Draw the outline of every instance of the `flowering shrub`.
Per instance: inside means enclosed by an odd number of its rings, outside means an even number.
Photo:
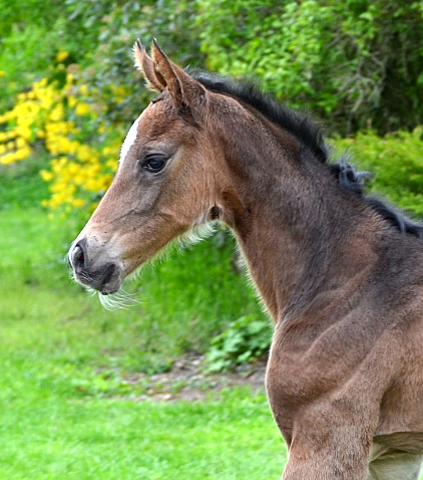
[[[102,121],[102,105],[95,102],[95,91],[91,91],[86,85],[78,83],[73,74],[65,71],[63,63],[68,53],[63,51],[57,55],[57,65],[53,71],[52,79],[45,78],[32,84],[28,92],[18,94],[14,108],[0,116],[0,163],[6,164],[25,159],[30,156],[35,145],[41,144],[52,157],[50,169],[41,171],[42,178],[50,184],[51,197],[43,202],[45,206],[67,212],[72,209],[92,204],[98,194],[106,190],[110,183],[117,164],[118,151],[121,141],[121,132],[113,130]]]

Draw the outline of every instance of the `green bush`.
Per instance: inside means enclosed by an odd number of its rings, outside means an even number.
[[[59,50],[61,30],[64,20],[59,18],[50,29],[48,36],[48,41],[46,41],[47,33],[46,27],[34,25],[28,25],[25,29],[21,30],[17,27],[13,27],[10,35],[2,40],[0,55],[0,112],[12,107],[15,94],[28,88],[32,81],[36,78],[50,72],[49,65],[53,64],[56,56]]]
[[[0,0],[0,28],[3,35],[0,44],[0,70],[12,75],[0,84],[1,101],[8,85],[17,83],[15,91],[28,87],[28,78],[41,68],[48,69],[49,62],[60,48],[70,53],[73,61],[81,66],[82,81],[98,88],[99,96],[109,108],[105,115],[110,122],[129,121],[147,102],[145,91],[135,82],[130,49],[136,37],[140,37],[147,46],[155,35],[169,56],[185,66],[205,66],[220,73],[238,76],[254,76],[261,79],[266,90],[297,107],[310,109],[340,134],[350,133],[370,126],[382,133],[399,129],[411,129],[423,122],[423,47],[423,1],[409,2],[354,0],[321,2],[317,0],[275,2],[271,0],[181,0],[148,0],[142,3],[132,0],[107,0],[103,2],[88,0],[51,1],[48,8],[33,0],[26,2]],[[108,101],[113,94],[112,86],[125,88],[125,96],[118,108]],[[23,76],[11,74],[19,69]]]
[[[14,26],[20,30],[30,25],[40,27],[44,27],[47,31],[56,20],[63,12],[63,0],[29,0],[0,0],[0,29],[1,33],[0,40],[0,45],[3,40],[9,36]]]
[[[144,87],[144,81],[140,79],[140,74],[136,72],[133,65],[132,48],[138,36],[148,49],[155,35],[169,57],[183,65],[200,66],[204,65],[197,33],[193,32],[196,14],[195,3],[191,1],[172,0],[165,2],[152,0],[141,3],[127,0],[113,5],[106,15],[101,15],[101,11],[90,11],[91,1],[68,0],[68,2],[76,5],[83,11],[86,22],[100,24],[99,36],[88,58],[81,60],[82,69],[80,75],[81,81],[95,87],[98,92],[97,100],[107,107],[104,113],[106,122],[110,124],[123,123],[127,125],[136,118],[149,102],[152,94]],[[115,91],[120,89],[124,93],[119,103],[115,101]]]
[[[225,331],[213,338],[206,356],[206,370],[209,372],[215,372],[224,370],[228,370],[238,365],[255,360],[267,354],[269,350],[271,341],[271,330],[269,321],[251,315],[244,316],[230,323],[228,327]]]
[[[197,0],[200,7],[197,23],[201,26],[202,50],[207,55],[208,68],[230,75],[260,77],[266,90],[273,92],[278,98],[288,100],[293,106],[312,110],[336,131],[344,134],[370,125],[384,132],[401,128],[412,128],[423,121],[422,67],[423,63],[423,35],[422,2],[407,2],[400,4],[395,1],[348,0],[343,2],[336,0],[320,1],[316,0],[275,2],[271,0]]]

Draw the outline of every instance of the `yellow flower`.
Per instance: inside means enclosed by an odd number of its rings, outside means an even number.
[[[9,164],[15,161],[16,160],[14,154],[12,153],[8,153],[0,157],[0,163],[5,164]]]
[[[73,74],[67,74],[65,86],[59,87],[58,82],[50,82],[45,78],[32,84],[32,88],[26,93],[21,93],[16,99],[14,107],[0,116],[2,127],[0,134],[0,163],[5,164],[15,162],[31,156],[31,142],[41,139],[52,158],[49,169],[42,170],[40,174],[43,180],[49,183],[50,198],[43,202],[43,206],[53,209],[58,209],[62,213],[73,209],[92,205],[91,195],[109,187],[112,177],[110,171],[116,171],[121,132],[106,126],[104,122],[99,122],[96,133],[93,129],[95,123],[86,122],[85,114],[91,120],[95,120],[106,106],[96,102],[96,95],[93,89],[89,89],[87,85],[79,85]],[[89,135],[101,134],[108,139],[107,144],[95,145],[91,144]],[[65,60],[68,56],[68,52],[58,51],[57,62]],[[115,91],[116,96],[125,96],[125,89],[119,86]]]
[[[110,158],[112,159],[108,159],[105,164],[108,169],[109,167],[112,171],[116,171],[118,163],[116,158]]]
[[[82,95],[86,95],[88,93],[88,89],[87,85],[84,84],[79,87],[79,93]]]
[[[84,103],[78,103],[75,110],[76,114],[80,116],[86,115],[86,114],[90,113],[90,106]]]
[[[58,121],[63,119],[64,115],[64,109],[62,104],[59,104],[54,107],[49,116],[52,121]]]
[[[52,180],[53,180],[54,176],[53,176],[52,172],[45,170],[41,170],[40,173],[41,176],[44,181],[48,182]]]
[[[71,94],[68,98],[68,104],[70,108],[74,108],[76,106],[77,102],[77,100],[75,96],[71,96]]]
[[[31,149],[27,146],[26,146],[15,151],[15,160],[22,160],[28,158],[31,154]]]
[[[112,87],[112,93],[115,95],[125,95],[126,91],[125,87],[121,85],[120,86]]]
[[[32,135],[31,129],[24,125],[18,125],[15,129],[14,131],[15,135],[18,135],[28,140],[30,140],[30,139]]]
[[[65,51],[61,51],[57,54],[56,58],[56,62],[59,63],[63,62],[67,57],[68,59],[69,53]]]
[[[16,147],[19,149],[23,148],[27,146],[27,142],[21,137],[18,137],[16,140]]]
[[[84,200],[80,198],[77,198],[72,201],[72,205],[77,208],[78,208],[82,207],[85,203],[85,201]]]

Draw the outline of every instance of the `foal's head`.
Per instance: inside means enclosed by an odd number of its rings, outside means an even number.
[[[216,185],[225,181],[224,165],[219,165],[218,147],[205,127],[208,120],[208,100],[211,93],[166,57],[157,44],[153,45],[151,58],[138,41],[134,48],[136,65],[144,75],[150,88],[160,94],[145,110],[133,124],[122,146],[119,167],[112,184],[89,221],[71,247],[69,254],[69,260],[78,281],[105,294],[110,294],[118,291],[124,278],[174,238],[220,216],[221,211],[219,206]]]

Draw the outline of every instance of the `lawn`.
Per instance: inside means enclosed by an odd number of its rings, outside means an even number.
[[[26,373],[18,368],[7,394],[2,396],[3,409],[0,418],[2,445],[1,478],[14,479],[163,479],[171,478],[192,479],[267,479],[279,477],[283,461],[281,440],[272,423],[266,401],[263,397],[252,397],[247,390],[233,390],[221,395],[219,400],[193,403],[182,402],[171,404],[109,399],[81,399],[61,380],[38,374],[34,368]]]
[[[0,463],[0,478],[15,479],[183,479],[279,479],[285,456],[283,443],[275,426],[265,397],[242,387],[227,389],[217,396],[211,393],[207,401],[163,403],[135,400],[143,391],[144,385],[128,385],[124,375],[136,371],[153,372],[167,369],[172,360],[185,351],[203,348],[208,337],[238,315],[249,314],[262,315],[255,299],[238,274],[231,271],[228,250],[234,248],[228,242],[220,248],[212,248],[205,242],[186,253],[146,269],[140,280],[128,287],[141,301],[128,309],[109,312],[103,309],[95,297],[90,297],[69,279],[64,257],[68,245],[79,226],[77,222],[48,221],[48,214],[38,206],[44,187],[28,167],[19,167],[13,172],[0,171],[0,288],[2,293],[0,303],[0,432],[2,456]],[[233,288],[234,298],[227,294],[229,288]]]

